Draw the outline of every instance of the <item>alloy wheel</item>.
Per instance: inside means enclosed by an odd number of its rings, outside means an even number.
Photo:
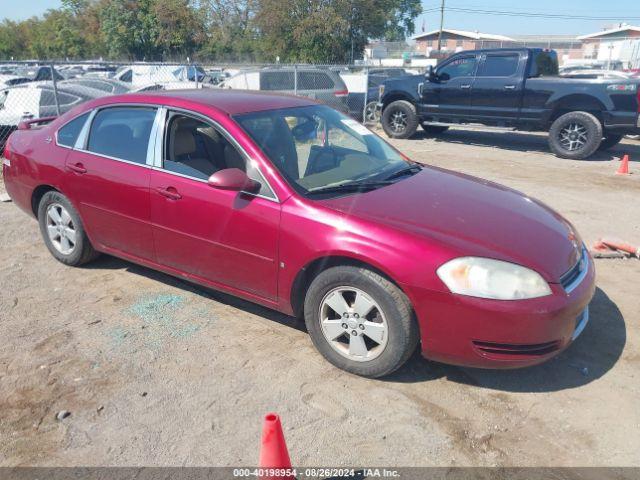
[[[392,131],[396,133],[402,133],[407,127],[408,121],[406,113],[401,110],[396,110],[391,113],[390,117],[390,121],[389,123]]]
[[[47,207],[46,214],[46,224],[48,236],[52,244],[57,251],[65,255],[71,254],[75,248],[76,244],[77,233],[72,219],[67,210],[61,205],[57,203],[53,203]]]
[[[586,127],[580,123],[574,123],[569,124],[562,128],[558,134],[561,146],[566,150],[571,151],[575,151],[581,149],[587,143],[588,137],[587,138],[588,132]]]
[[[320,324],[322,332],[331,347],[341,355],[351,360],[360,362],[372,360],[380,355],[386,347],[388,339],[388,325],[383,312],[379,305],[363,291],[354,287],[342,286],[333,289],[325,295],[320,305]]]

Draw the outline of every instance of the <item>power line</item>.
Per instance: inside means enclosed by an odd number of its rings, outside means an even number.
[[[472,13],[486,15],[520,17],[555,19],[569,19],[582,20],[605,21],[635,20],[640,20],[640,17],[630,17],[623,14],[619,17],[605,16],[572,15],[566,14],[557,14],[536,12],[492,10],[458,7],[445,7],[446,11],[465,13]],[[423,13],[428,13],[440,11],[440,6],[423,10]]]

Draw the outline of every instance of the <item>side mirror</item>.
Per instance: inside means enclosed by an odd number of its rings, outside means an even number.
[[[261,187],[260,183],[249,178],[245,172],[237,168],[229,168],[220,170],[209,177],[208,184],[212,187],[225,190],[242,191],[250,193],[257,193]]]
[[[437,80],[437,76],[434,69],[433,65],[429,65],[426,72],[425,76],[429,82],[434,82]]]

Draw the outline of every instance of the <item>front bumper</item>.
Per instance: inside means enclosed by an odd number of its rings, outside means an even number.
[[[414,306],[420,327],[423,357],[445,363],[471,367],[490,368],[518,368],[542,363],[556,355],[566,348],[582,333],[589,319],[588,306],[595,291],[595,271],[592,259],[588,257],[588,269],[578,285],[568,293],[560,284],[551,284],[552,295],[534,299],[511,301],[481,299],[405,286]]]

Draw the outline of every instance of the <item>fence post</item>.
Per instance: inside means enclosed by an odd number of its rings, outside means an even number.
[[[60,104],[58,96],[57,83],[56,77],[55,74],[54,64],[52,62],[50,65],[50,69],[52,80],[53,90],[57,116],[60,116]]]
[[[365,87],[364,96],[363,115],[363,119],[362,123],[365,124],[367,123],[367,118],[366,118],[368,99],[369,79],[369,65],[365,66]]]
[[[298,68],[297,64],[294,64],[294,95],[297,95],[298,93]]]

